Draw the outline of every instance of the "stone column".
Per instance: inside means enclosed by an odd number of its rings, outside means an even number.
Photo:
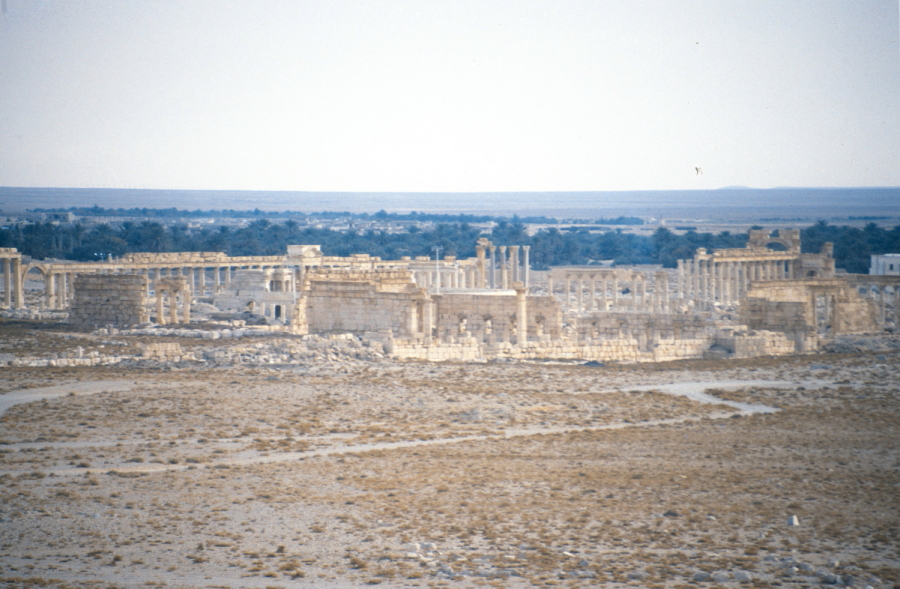
[[[715,278],[715,282],[716,286],[715,291],[715,298],[720,304],[724,304],[725,274],[724,276],[725,264],[722,262],[714,262]]]
[[[524,285],[527,290],[530,286],[530,267],[529,256],[530,246],[526,245],[522,247],[524,254],[524,262],[523,260],[524,268]]]
[[[699,273],[698,275],[699,262],[695,259],[689,261],[688,271],[689,277],[688,279],[689,283],[689,299],[696,302],[699,297]]]
[[[661,312],[665,313],[669,313],[669,297],[668,276],[663,270],[657,274],[657,284],[660,289],[661,303]]]
[[[517,282],[513,285],[516,291],[517,309],[517,332],[516,336],[517,340],[517,346],[521,348],[525,346],[527,342],[527,330],[528,326],[527,317],[527,291],[521,282]]]
[[[678,298],[683,299],[685,298],[685,275],[684,260],[679,259],[677,262],[677,286]]]
[[[590,275],[589,279],[590,289],[590,310],[592,311],[596,310],[596,275]]]
[[[170,321],[173,325],[178,323],[177,304],[177,291],[172,290],[168,292],[170,304]]]
[[[506,255],[507,246],[498,246],[499,252],[499,267],[501,274],[500,281],[502,289],[509,289],[508,278],[508,271]]]
[[[163,298],[166,290],[157,283],[155,290],[156,302],[156,313],[157,323],[160,325],[166,325],[166,318],[163,311]]]
[[[190,323],[190,314],[191,306],[192,292],[189,287],[188,289],[182,291],[182,300],[183,304],[182,313],[183,317],[182,318],[184,324]]]
[[[613,310],[617,310],[618,306],[619,289],[618,284],[618,274],[616,271],[613,275],[613,285],[612,302]]]
[[[731,273],[732,262],[724,262],[722,272],[722,301],[726,306],[731,304]]]
[[[747,291],[751,280],[750,278],[750,274],[752,270],[752,263],[745,263],[741,265],[743,270],[742,275],[740,282],[740,293],[742,297]]]
[[[59,305],[60,303],[60,309],[64,309],[67,307],[68,299],[68,273],[62,272],[60,275],[61,288]]]
[[[577,297],[577,312],[581,314],[584,310],[584,298],[583,279],[579,274],[576,287]]]
[[[481,289],[485,288],[486,277],[485,260],[485,246],[481,245],[476,245],[476,271],[477,275],[476,277],[475,288]]]
[[[490,288],[496,288],[497,281],[496,280],[496,246],[490,244],[489,248],[490,260]]]
[[[509,246],[510,255],[509,260],[511,271],[510,281],[513,283],[523,281],[520,274],[518,254],[519,246],[517,245]]]
[[[433,316],[434,310],[434,305],[431,299],[424,300],[422,312],[423,314],[423,334],[426,344],[430,344],[433,343],[434,320]]]
[[[50,310],[55,308],[55,274],[48,270],[43,276],[44,278],[44,309]]]
[[[702,303],[702,308],[706,309],[708,301],[708,289],[709,285],[708,264],[708,260],[701,260],[698,262],[699,280],[698,288],[699,292],[699,298]]]
[[[3,258],[4,282],[4,304],[5,308],[10,308],[12,305],[12,292],[13,282],[11,270],[12,265],[10,258]]]
[[[201,267],[197,270],[199,270],[199,296],[205,296],[206,292],[206,267]]]
[[[14,258],[12,263],[13,265],[13,271],[15,279],[15,306],[17,309],[21,309],[25,308],[24,293],[24,276],[21,270],[21,258]]]

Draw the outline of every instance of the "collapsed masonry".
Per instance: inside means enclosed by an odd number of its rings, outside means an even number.
[[[478,240],[475,258],[409,259],[386,261],[364,254],[341,257],[324,256],[317,245],[290,246],[284,256],[229,257],[221,253],[133,254],[114,261],[94,264],[55,263],[22,265],[3,281],[9,293],[27,272],[44,276],[45,291],[39,303],[46,309],[68,309],[74,325],[124,325],[152,321],[158,325],[190,322],[192,303],[212,304],[222,315],[259,317],[272,330],[298,334],[350,334],[381,343],[386,352],[398,358],[430,360],[469,360],[499,358],[549,358],[631,362],[703,357],[749,357],[816,350],[822,339],[840,334],[897,330],[900,277],[836,275],[830,243],[818,254],[800,253],[799,231],[753,231],[745,248],[698,252],[671,271],[658,266],[608,267],[558,267],[542,273],[531,272],[528,247],[496,246],[486,239]],[[103,308],[103,293],[121,293],[133,310]],[[5,298],[8,307],[23,298],[18,290]],[[17,253],[8,251],[10,269]]]

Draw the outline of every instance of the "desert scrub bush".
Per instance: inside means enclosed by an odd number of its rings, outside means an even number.
[[[368,563],[360,558],[356,556],[350,556],[349,561],[351,566],[356,569],[365,569],[368,567]]]

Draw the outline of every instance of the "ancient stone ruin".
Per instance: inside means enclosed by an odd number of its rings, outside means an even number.
[[[76,276],[74,280],[74,294],[69,311],[69,323],[76,326],[94,328],[109,325],[124,326],[139,325],[150,321],[146,309],[146,296],[147,280],[145,276],[129,274],[86,274]]]
[[[205,309],[200,318],[208,324],[233,326],[252,322],[257,332],[325,335],[348,334],[376,344],[395,358],[431,360],[531,359],[546,358],[631,362],[703,357],[745,357],[813,351],[826,339],[840,334],[893,332],[900,324],[899,277],[837,274],[829,243],[817,254],[801,253],[799,230],[782,230],[777,234],[751,229],[747,247],[711,251],[699,248],[691,260],[679,260],[675,270],[654,266],[610,267],[557,267],[541,273],[530,269],[528,246],[498,246],[483,237],[476,245],[476,257],[385,261],[362,253],[344,257],[326,256],[314,245],[289,245],[287,255],[230,257],[222,253],[137,253],[102,263],[23,262],[17,251],[2,248],[4,304],[10,314],[26,307],[26,294],[32,297],[30,306],[42,312],[68,312],[69,322],[78,327],[194,326],[193,308]],[[26,275],[43,278],[43,293],[25,293],[22,286]]]

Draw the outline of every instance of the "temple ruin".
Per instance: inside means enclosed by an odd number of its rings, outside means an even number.
[[[652,266],[606,267],[596,266],[558,267],[535,273],[530,267],[528,246],[496,245],[484,237],[477,242],[475,258],[404,258],[390,262],[363,253],[345,257],[325,256],[316,245],[291,245],[285,255],[232,257],[219,252],[133,253],[114,260],[92,263],[27,261],[13,248],[0,248],[3,272],[3,305],[9,313],[68,313],[69,323],[80,327],[191,324],[194,304],[217,309],[216,318],[256,317],[271,331],[293,334],[347,334],[381,343],[393,357],[428,360],[467,360],[501,358],[550,358],[629,362],[701,357],[744,357],[814,351],[823,339],[845,333],[882,333],[900,328],[900,277],[841,274],[836,272],[830,243],[817,254],[801,253],[799,230],[752,230],[746,248],[697,250],[692,260],[679,260],[675,269]],[[44,288],[26,290],[26,281]]]

